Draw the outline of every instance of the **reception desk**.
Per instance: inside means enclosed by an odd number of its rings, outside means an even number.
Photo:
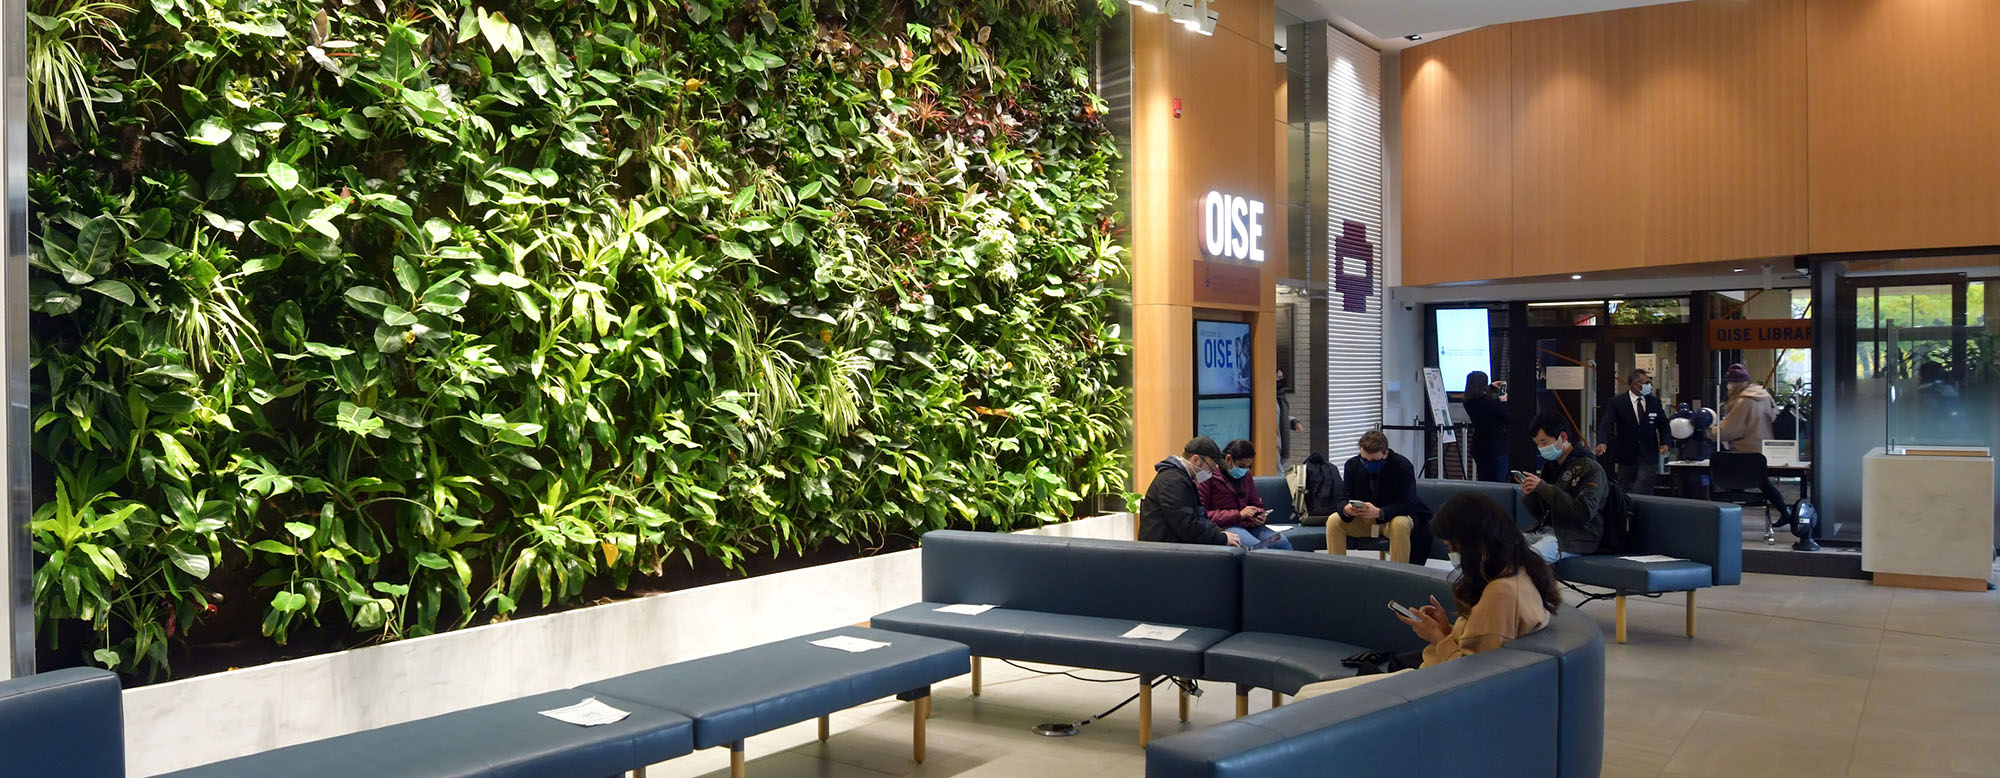
[[[1865,456],[1863,472],[1863,570],[1871,572],[1877,585],[1985,592],[1994,565],[1994,458],[1990,456],[1932,456],[1889,453],[1879,446]]]

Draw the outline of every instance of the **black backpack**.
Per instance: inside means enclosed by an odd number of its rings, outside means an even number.
[[[1314,452],[1305,461],[1306,472],[1305,489],[1306,514],[1300,521],[1305,524],[1324,524],[1326,517],[1335,514],[1342,501],[1344,486],[1339,471],[1320,453]]]
[[[1597,554],[1626,553],[1631,542],[1632,529],[1631,522],[1634,511],[1633,500],[1614,479],[1609,478],[1607,473],[1608,488],[1604,503],[1600,509],[1603,530]]]

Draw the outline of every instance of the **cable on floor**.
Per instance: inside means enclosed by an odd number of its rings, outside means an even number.
[[[1021,670],[1042,675],[1057,676],[1062,676],[1081,681],[1096,683],[1126,683],[1140,679],[1137,675],[1114,679],[1105,679],[1089,678],[1077,675],[1067,671],[1058,671],[1042,670],[1022,665],[1010,660],[1001,659],[1003,663]]]

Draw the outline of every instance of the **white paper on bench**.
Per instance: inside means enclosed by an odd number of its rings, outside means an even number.
[[[855,653],[859,653],[890,646],[890,643],[870,640],[851,636],[839,635],[811,642],[813,645]]]
[[[1122,635],[1122,637],[1140,639],[1147,639],[1163,641],[1173,641],[1186,632],[1187,628],[1157,626],[1153,625],[1140,624]]]
[[[539,712],[543,716],[584,727],[594,727],[618,722],[629,716],[630,712],[612,707],[592,697],[573,705]]]
[[[966,615],[978,615],[992,609],[994,605],[953,604],[934,609],[938,612]]]
[[[1681,562],[1688,560],[1662,555],[1641,555],[1639,556],[1625,556],[1621,559],[1637,562],[1644,564],[1655,563]]]

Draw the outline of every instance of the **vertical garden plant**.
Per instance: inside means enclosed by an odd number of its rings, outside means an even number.
[[[234,622],[280,645],[303,628],[331,630],[356,642],[418,635],[582,600],[678,565],[870,543],[949,525],[1001,528],[1069,518],[1087,496],[1123,492],[1129,392],[1117,382],[1124,345],[1113,319],[1125,270],[1110,214],[1115,150],[1090,81],[1089,54],[1106,9],[1095,0],[544,0],[538,2],[355,0],[33,0],[35,156],[31,166],[34,443],[38,469],[36,610],[45,645],[127,672],[159,674],[174,642]]]

